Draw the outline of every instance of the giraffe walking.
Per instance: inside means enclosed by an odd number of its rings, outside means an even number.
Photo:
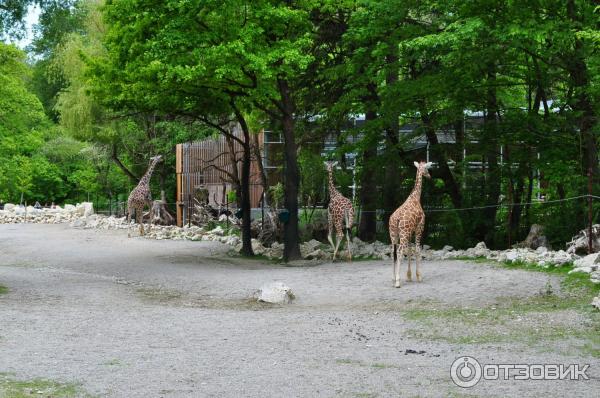
[[[411,237],[414,232],[415,238],[415,249],[416,277],[419,282],[422,280],[419,268],[421,260],[421,237],[424,229],[425,221],[425,215],[420,202],[422,180],[422,176],[431,178],[427,169],[431,166],[431,162],[413,162],[417,170],[415,184],[413,190],[404,203],[390,216],[389,223],[389,231],[393,254],[394,262],[394,277],[395,287],[400,287],[400,267],[402,256],[406,253],[408,263],[407,278],[408,282],[412,280],[411,264],[410,253],[407,252]]]
[[[152,203],[150,185],[150,180],[154,169],[157,163],[162,159],[161,155],[156,156],[151,158],[149,166],[146,172],[137,185],[131,192],[128,198],[128,202],[127,203],[128,207],[127,224],[129,225],[131,218],[132,211],[135,211],[136,222],[139,224],[140,232],[142,236],[145,234],[142,220],[143,210],[146,204],[152,210]],[[130,232],[127,236],[131,237]]]
[[[349,260],[352,260],[350,233],[353,225],[354,211],[351,201],[343,196],[335,187],[333,179],[333,168],[338,162],[327,161],[325,164],[327,168],[330,200],[328,208],[328,239],[334,251],[333,256],[334,261],[341,242],[344,238],[344,228],[346,231],[346,240]],[[336,243],[333,242],[333,232],[334,228],[336,233]]]

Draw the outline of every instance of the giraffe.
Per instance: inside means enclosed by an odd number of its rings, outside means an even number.
[[[338,162],[327,161],[325,164],[327,168],[330,199],[328,210],[328,239],[334,251],[333,256],[333,260],[335,260],[340,244],[344,237],[344,226],[346,230],[346,239],[349,259],[352,260],[350,233],[353,224],[354,210],[351,201],[343,196],[335,187],[333,179],[333,168]],[[333,243],[333,233],[334,227],[337,236],[336,243]]]
[[[132,211],[135,210],[136,221],[139,225],[140,231],[140,235],[144,236],[144,229],[142,221],[143,210],[145,205],[148,205],[150,209],[152,208],[151,201],[150,180],[154,169],[157,163],[162,159],[161,155],[158,155],[151,158],[150,161],[149,166],[146,172],[140,180],[138,184],[131,192],[128,198],[128,209],[127,224],[130,223]],[[131,237],[130,232],[127,236]]]
[[[413,190],[404,203],[390,216],[389,223],[389,231],[393,254],[394,262],[394,277],[395,287],[400,287],[400,267],[402,256],[407,253],[408,262],[407,279],[410,282],[412,279],[410,255],[407,251],[412,234],[415,233],[415,249],[416,277],[419,282],[422,280],[419,270],[421,260],[420,249],[421,238],[425,222],[425,215],[420,203],[422,176],[431,178],[427,169],[431,167],[431,162],[413,162],[417,170],[415,184]]]

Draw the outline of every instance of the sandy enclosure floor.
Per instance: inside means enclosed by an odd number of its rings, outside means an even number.
[[[325,264],[301,267],[287,267],[230,256],[228,247],[212,242],[166,241],[127,238],[125,231],[76,230],[64,225],[0,225],[0,283],[10,290],[0,296],[0,372],[25,380],[40,377],[67,383],[79,383],[90,395],[105,397],[293,397],[486,396],[597,396],[600,386],[600,360],[574,348],[585,343],[569,336],[564,339],[551,338],[546,330],[584,329],[588,320],[576,311],[559,311],[512,319],[509,310],[497,318],[486,316],[476,343],[462,338],[461,324],[451,319],[452,310],[464,317],[464,311],[493,311],[516,299],[523,305],[549,289],[560,294],[560,278],[541,273],[514,270],[457,261],[423,262],[423,283],[404,283],[401,289],[392,288],[392,265],[381,261]],[[484,363],[590,363],[589,381],[482,381],[470,390],[460,388],[451,383],[449,369],[455,358],[469,354]],[[291,287],[298,299],[289,306],[258,305],[249,299],[264,282],[283,281]],[[444,312],[439,319],[419,317],[422,310]]]

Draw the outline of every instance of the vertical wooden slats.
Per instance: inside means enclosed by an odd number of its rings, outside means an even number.
[[[190,209],[189,196],[194,197],[196,189],[203,185],[209,191],[209,202],[216,206],[215,197],[217,202],[223,203],[227,200],[223,195],[222,188],[224,181],[228,192],[233,188],[227,172],[232,172],[229,147],[223,135],[217,138],[176,145],[177,164],[175,169],[178,174],[177,185],[177,200],[184,206],[178,206],[177,221],[179,226],[188,221],[188,211],[193,211],[193,202]],[[253,208],[259,207],[262,194],[262,188],[258,165],[254,159],[251,164],[250,183],[250,201]],[[240,160],[237,164],[239,174],[241,177],[241,160],[243,148],[238,142],[234,141],[234,151]],[[243,135],[238,125],[232,128],[234,135],[241,138]],[[258,137],[259,145],[263,146],[264,134],[261,130]]]

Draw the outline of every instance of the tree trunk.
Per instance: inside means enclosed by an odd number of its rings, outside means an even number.
[[[572,84],[576,94],[571,105],[574,111],[580,114],[579,121],[579,127],[583,142],[582,174],[586,177],[590,167],[592,170],[592,178],[596,178],[599,176],[598,155],[598,145],[596,136],[593,130],[596,118],[593,103],[589,96],[589,75],[583,52],[583,43],[581,39],[575,38],[574,54],[569,54],[566,63]],[[567,0],[567,16],[578,25],[581,19],[577,12],[576,5],[574,0]]]
[[[442,178],[445,187],[452,201],[455,208],[460,208],[462,205],[462,194],[452,172],[449,167],[446,153],[440,144],[435,130],[431,123],[430,117],[421,111],[421,118],[423,122],[427,139],[430,145],[430,148],[435,160],[438,164],[438,169],[432,171],[432,176]]]
[[[243,115],[232,100],[232,106],[242,130],[244,136],[243,153],[240,187],[241,198],[242,224],[241,232],[242,236],[242,248],[240,253],[245,256],[254,256],[251,241],[251,219],[250,184],[251,150],[250,133],[249,128]],[[237,163],[233,166],[237,169]]]
[[[377,153],[378,135],[374,129],[370,132],[367,132],[364,141],[366,147],[363,152],[362,157],[361,187],[359,196],[361,209],[358,236],[362,241],[375,241],[376,233],[377,188],[376,169],[374,163],[377,157]],[[369,122],[375,120],[377,116],[375,111],[371,110],[366,112],[365,122],[367,129],[371,128]]]
[[[496,70],[495,65],[492,61],[488,67],[487,77],[486,112],[484,116],[484,138],[487,145],[485,157],[487,163],[486,188],[486,197],[485,206],[491,206],[483,210],[483,219],[478,229],[478,234],[477,238],[485,241],[488,245],[492,244],[498,202],[501,191],[501,177],[500,168],[498,162],[499,148],[498,139],[497,112],[498,106],[496,92]]]
[[[385,155],[386,159],[383,189],[383,206],[384,210],[383,221],[383,227],[387,230],[389,223],[389,218],[395,209],[399,206],[398,193],[398,188],[400,180],[400,169],[398,160],[396,158],[396,152],[394,147],[398,144],[399,120],[399,116],[395,111],[390,115],[386,115],[386,126],[385,130],[386,138],[386,142]],[[398,58],[396,50],[397,46],[391,44],[390,49],[391,53],[386,56],[386,61],[388,68],[386,72],[386,86],[392,86],[398,82],[399,78],[399,73],[397,65]]]
[[[293,118],[294,106],[288,82],[282,78],[278,78],[278,88],[281,96],[282,114],[282,123],[284,143],[284,203],[285,207],[289,213],[288,221],[284,224],[284,243],[283,260],[286,262],[294,260],[301,259],[299,243],[298,214],[298,198],[300,177],[297,159],[297,146],[294,134],[294,122]]]

